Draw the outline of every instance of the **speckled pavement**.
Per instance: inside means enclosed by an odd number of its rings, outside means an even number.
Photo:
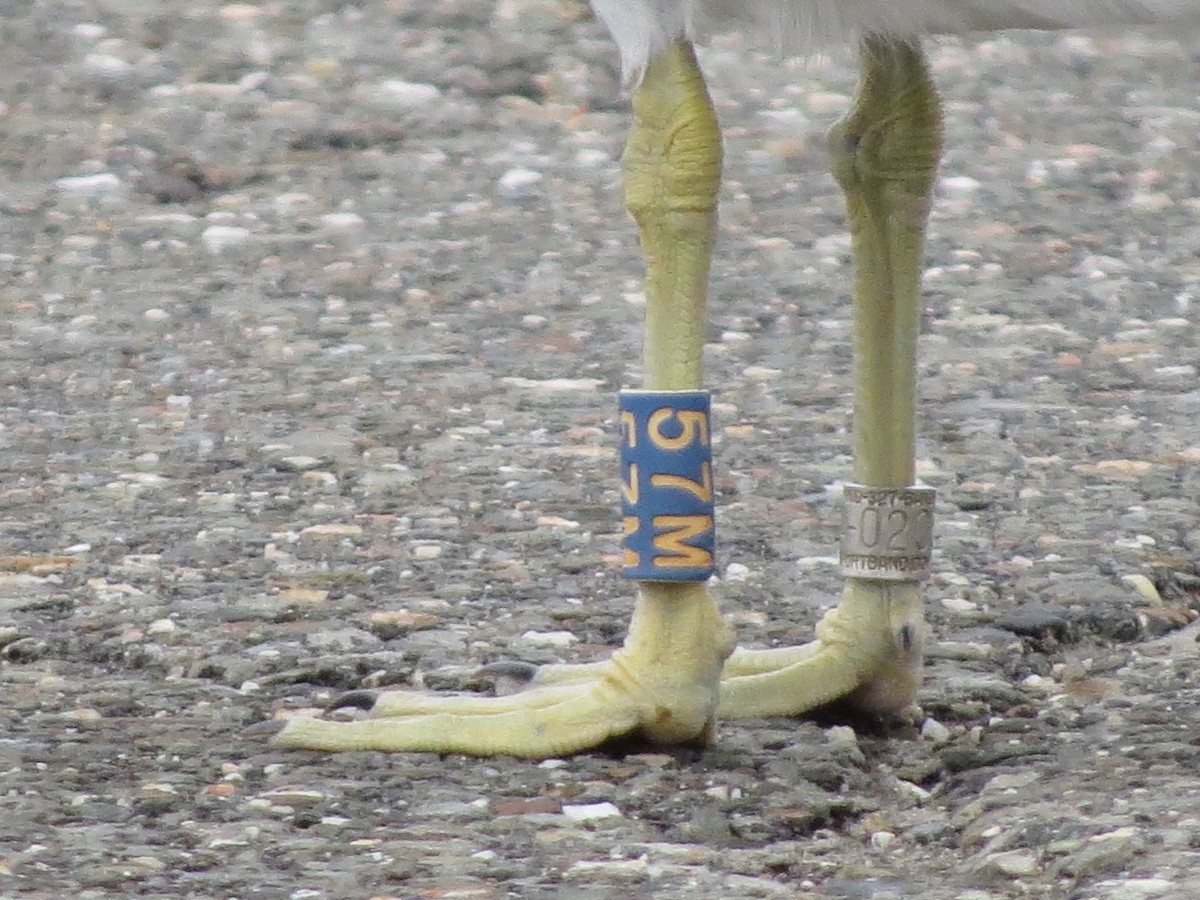
[[[617,575],[616,389],[638,382],[640,261],[618,186],[626,113],[612,45],[579,3],[542,0],[247,3],[34,2],[0,5],[0,598],[0,897],[341,898],[858,898],[1143,900],[1200,896],[1200,740],[1196,612],[1200,607],[1200,328],[1199,39],[1168,35],[1006,36],[931,46],[948,116],[946,156],[931,224],[921,349],[920,476],[939,491],[924,722],[890,731],[785,720],[726,724],[712,751],[524,762],[411,755],[282,753],[267,747],[261,724],[350,687],[397,684],[480,690],[475,666],[499,658],[597,660],[621,640],[632,593]],[[837,483],[849,476],[849,247],[821,136],[849,101],[853,58],[786,62],[727,37],[702,54],[726,132],[728,159],[706,364],[715,399],[722,601],[746,645],[801,643],[836,593]]]

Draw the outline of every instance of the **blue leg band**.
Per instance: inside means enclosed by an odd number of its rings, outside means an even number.
[[[622,514],[624,519],[623,576],[644,581],[705,582],[714,572],[715,531],[709,393],[705,391],[629,391],[619,393],[619,416],[621,431]]]

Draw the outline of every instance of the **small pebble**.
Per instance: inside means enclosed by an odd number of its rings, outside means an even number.
[[[100,24],[91,22],[84,22],[76,25],[71,29],[71,33],[80,40],[91,41],[96,41],[101,39],[108,34],[108,29],[104,26]]]
[[[896,836],[893,832],[887,831],[877,831],[870,835],[870,842],[873,849],[880,851],[886,851],[895,843]]]
[[[284,805],[296,808],[309,808],[317,805],[325,801],[327,797],[325,793],[316,790],[296,788],[280,788],[262,793],[259,797],[268,801],[274,805]]]
[[[826,733],[829,743],[836,746],[845,746],[854,748],[858,747],[857,735],[855,731],[852,727],[841,725],[829,727]]]
[[[387,79],[376,83],[363,86],[355,91],[356,98],[376,106],[384,106],[401,112],[416,112],[436,104],[441,99],[441,91],[434,84],[410,82],[398,79]]]
[[[521,641],[536,646],[563,648],[568,647],[578,642],[579,638],[573,633],[568,631],[538,632],[530,630],[521,635]]]
[[[362,529],[359,525],[340,523],[323,523],[306,527],[300,532],[301,536],[316,537],[354,537],[362,534]]]
[[[1175,892],[1176,886],[1173,881],[1161,878],[1149,877],[1145,878],[1133,878],[1122,880],[1108,880],[1095,883],[1094,888],[1105,890],[1105,893],[1096,895],[1109,900],[1152,900],[1177,896]]]
[[[607,802],[600,802],[590,804],[564,805],[562,811],[565,816],[573,821],[580,822],[585,822],[614,817],[621,817],[622,813],[614,804]]]
[[[981,181],[967,176],[950,176],[939,179],[939,185],[947,194],[961,196],[973,193],[981,187]]]
[[[981,868],[1012,878],[1026,877],[1036,874],[1038,870],[1037,858],[1035,854],[1025,851],[1008,851],[987,855]]]
[[[303,455],[295,455],[281,458],[276,464],[276,468],[281,471],[303,471],[314,468],[322,464],[322,460],[316,457]]]
[[[724,576],[726,581],[737,583],[747,581],[751,572],[749,567],[740,563],[731,563],[726,566]]]
[[[91,77],[104,80],[118,80],[131,71],[133,67],[130,63],[118,57],[109,54],[93,53],[85,56],[82,62],[83,69]]]
[[[71,200],[82,201],[96,200],[115,197],[126,192],[126,184],[113,173],[106,172],[92,175],[59,178],[55,183],[56,187]]]
[[[921,734],[922,738],[935,744],[942,744],[948,742],[951,737],[950,730],[943,724],[932,718],[926,718],[921,727]]]
[[[1142,574],[1128,574],[1121,577],[1122,583],[1130,587],[1151,604],[1155,606],[1161,606],[1163,602],[1161,595],[1151,579]]]
[[[765,382],[777,378],[783,374],[782,370],[775,368],[754,365],[745,368],[742,374],[749,380],[755,382]]]
[[[281,590],[278,595],[281,600],[290,603],[320,603],[329,598],[329,590],[293,587]]]
[[[611,164],[613,160],[610,154],[602,150],[594,149],[580,149],[575,155],[575,162],[580,168],[587,169],[600,169],[606,167]]]
[[[246,228],[238,226],[218,225],[211,225],[201,233],[201,240],[208,251],[216,255],[240,249],[248,244],[252,233]]]
[[[319,222],[327,231],[346,233],[352,233],[360,231],[366,223],[362,216],[352,212],[339,212],[322,215]]]
[[[518,199],[532,195],[544,176],[539,172],[525,168],[514,168],[505,172],[498,181],[498,192],[502,198],[510,200]]]
[[[945,609],[951,612],[968,614],[978,612],[979,608],[977,604],[971,601],[955,597],[943,598],[940,602]]]

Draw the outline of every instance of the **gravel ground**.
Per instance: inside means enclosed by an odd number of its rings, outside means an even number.
[[[349,687],[396,683],[478,690],[475,666],[497,658],[596,660],[622,639],[632,591],[616,576],[615,390],[638,381],[640,259],[617,185],[626,116],[611,44],[579,3],[519,0],[261,3],[4,0],[0,156],[0,896],[227,898],[1001,898],[1034,896],[1105,900],[1200,897],[1200,567],[1199,293],[1200,289],[1199,43],[1163,36],[1007,36],[931,47],[948,115],[948,152],[931,228],[921,366],[921,478],[940,489],[924,725],[888,732],[785,721],[726,724],[714,750],[526,762],[412,755],[281,753],[253,726]],[[821,138],[853,88],[852,58],[785,64],[726,39],[704,54],[727,135],[728,167],[707,365],[716,394],[724,604],[747,645],[801,643],[836,594],[836,481],[849,475],[848,245]]]

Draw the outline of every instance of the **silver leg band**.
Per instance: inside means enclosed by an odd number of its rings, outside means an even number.
[[[929,574],[932,540],[935,490],[930,488],[882,489],[847,483],[844,487],[843,527],[840,549],[840,565],[843,576],[888,581],[914,582],[926,579]]]

